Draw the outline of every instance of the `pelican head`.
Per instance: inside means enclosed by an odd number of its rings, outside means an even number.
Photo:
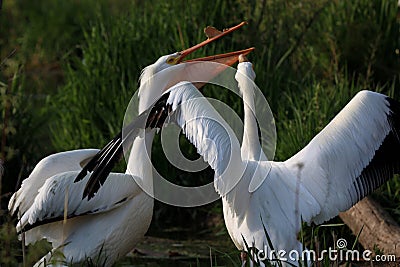
[[[142,111],[148,108],[154,101],[158,99],[165,90],[182,81],[192,81],[199,77],[197,73],[200,69],[193,63],[206,62],[211,62],[223,64],[227,67],[232,65],[237,62],[241,54],[246,55],[255,49],[253,48],[222,54],[188,60],[183,60],[190,54],[204,46],[238,29],[247,23],[243,22],[233,27],[225,30],[221,32],[212,28],[212,35],[210,35],[210,27],[205,28],[205,32],[208,37],[208,39],[185,50],[162,56],[154,63],[144,68],[140,77],[139,97],[147,100],[140,102],[139,110]],[[220,68],[213,70],[208,70],[206,75],[202,74],[198,81],[206,79],[207,81],[212,79],[224,70],[224,68]]]

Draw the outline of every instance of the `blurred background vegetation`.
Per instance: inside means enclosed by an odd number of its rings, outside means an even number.
[[[395,0],[379,0],[330,1],[244,0],[184,1],[43,0],[39,1],[17,0],[4,2],[0,14],[0,80],[1,130],[0,157],[4,162],[5,172],[0,185],[0,265],[21,262],[20,245],[15,235],[13,225],[15,221],[7,215],[6,207],[8,199],[41,158],[51,153],[78,148],[102,148],[113,135],[120,131],[126,106],[137,88],[141,69],[163,55],[179,51],[205,39],[203,28],[210,24],[220,29],[234,25],[245,19],[249,24],[245,28],[196,53],[193,57],[225,52],[254,46],[257,50],[248,57],[254,64],[257,75],[256,81],[269,102],[277,123],[278,142],[275,160],[284,160],[307,144],[359,90],[366,89],[382,92],[395,98],[400,99],[400,40],[398,6]],[[157,202],[149,234],[192,239],[195,234],[218,234],[221,238],[229,240],[223,224],[220,201],[194,209],[172,207]],[[373,195],[400,223],[400,179],[395,178]],[[209,169],[187,180],[185,173],[171,168],[168,164],[160,164],[156,167],[172,181],[188,186],[211,181],[213,172]],[[222,95],[222,99],[242,113],[240,99]],[[153,158],[160,159],[164,156],[156,144]],[[341,236],[350,234],[346,227],[335,229]],[[193,148],[185,142],[184,149],[194,152]]]

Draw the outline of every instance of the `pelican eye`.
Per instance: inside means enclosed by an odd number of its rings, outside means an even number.
[[[170,56],[172,57],[169,57],[166,61],[166,63],[171,65],[176,64],[176,62],[178,58],[176,57]]]

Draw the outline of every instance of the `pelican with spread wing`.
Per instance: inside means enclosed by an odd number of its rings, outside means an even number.
[[[257,122],[254,113],[254,84],[255,74],[251,64],[243,56],[237,70],[236,78],[245,103],[244,132],[242,147],[229,126],[191,82],[180,82],[164,93],[158,101],[140,115],[128,128],[132,134],[124,140],[120,139],[103,152],[111,157],[121,143],[134,141],[139,129],[152,129],[162,127],[165,121],[176,123],[183,130],[189,141],[195,145],[199,154],[204,158],[215,171],[214,183],[215,189],[222,197],[225,223],[231,237],[238,249],[246,251],[246,244],[263,251],[268,256],[271,249],[264,231],[264,226],[271,240],[274,250],[297,251],[301,255],[303,248],[297,237],[302,221],[319,224],[348,209],[400,171],[400,159],[397,154],[400,149],[400,103],[384,95],[369,91],[361,91],[338,113],[336,117],[299,152],[284,162],[271,161],[263,153],[258,140]],[[98,177],[93,177],[87,187],[95,190],[85,193],[94,194],[97,189],[91,185],[99,182]],[[298,265],[297,259],[288,259],[290,264]],[[105,162],[98,162],[97,168],[104,168]]]

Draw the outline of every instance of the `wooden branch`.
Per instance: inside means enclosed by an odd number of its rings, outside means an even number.
[[[375,201],[371,197],[367,197],[348,210],[348,211],[340,213],[339,216],[349,227],[356,236],[359,233],[360,229],[364,226],[359,238],[360,244],[366,249],[373,251],[377,248],[386,255],[390,254],[394,254],[398,257],[400,257],[400,227],[388,213]]]

